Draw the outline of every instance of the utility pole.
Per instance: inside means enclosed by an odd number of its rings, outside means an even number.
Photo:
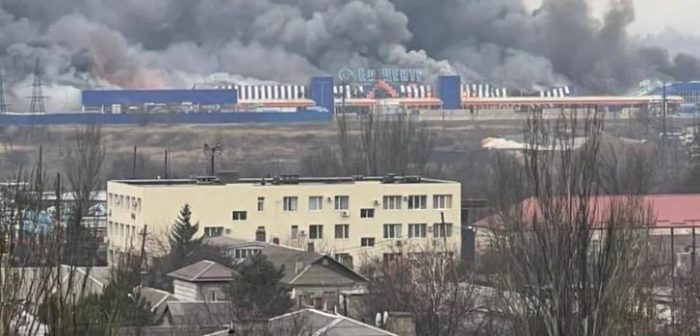
[[[164,152],[164,160],[163,173],[164,179],[168,179],[169,178],[168,169],[168,151],[167,148]]]
[[[42,182],[43,166],[43,145],[39,145],[39,153],[37,167],[37,175],[36,179],[37,183],[37,188],[39,188],[39,190],[43,190]]]
[[[7,106],[8,106],[5,101],[4,88],[4,84],[2,71],[0,69],[0,114],[6,114],[7,112]]]
[[[144,276],[145,270],[144,264],[146,263],[146,251],[145,246],[148,232],[147,231],[147,224],[146,225],[145,223],[142,231],[140,235],[142,236],[141,249],[141,254],[140,252],[138,271],[139,269],[139,275],[141,282],[141,286],[145,286]]]
[[[136,177],[136,167],[137,151],[137,147],[135,144],[133,148],[132,167],[132,179],[135,179]]]
[[[220,156],[222,153],[222,147],[220,143],[218,143],[214,146],[210,146],[206,143],[205,143],[203,148],[204,154],[209,156],[210,158],[210,176],[215,176],[215,158],[216,156]]]

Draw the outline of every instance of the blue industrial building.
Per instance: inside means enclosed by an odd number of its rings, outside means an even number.
[[[161,111],[176,112],[199,112],[203,110],[219,110],[232,109],[237,101],[237,92],[232,89],[203,89],[199,90],[82,90],[82,104],[84,112],[121,113]]]
[[[700,81],[692,81],[688,82],[678,82],[665,84],[665,94],[668,96],[679,96],[683,98],[683,103],[681,106],[681,110],[688,112],[697,112],[700,108]],[[654,90],[652,94],[660,96],[664,94],[664,90],[663,86]]]

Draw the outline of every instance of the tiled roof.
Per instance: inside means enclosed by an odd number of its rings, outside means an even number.
[[[212,261],[206,260],[202,260],[200,261],[169,273],[168,276],[180,280],[192,282],[208,282],[212,281],[216,282],[225,281],[231,281],[233,270],[227,267]]]

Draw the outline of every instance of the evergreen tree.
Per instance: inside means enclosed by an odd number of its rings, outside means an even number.
[[[121,327],[140,327],[156,324],[156,316],[152,311],[149,303],[136,288],[138,281],[138,274],[132,270],[121,265],[111,271],[110,280],[101,293],[88,294],[77,302],[69,302],[67,307],[63,307],[64,311],[69,311],[73,315],[72,319],[61,318],[55,314],[61,310],[55,294],[50,297],[39,310],[39,317],[42,322],[52,326],[53,333],[61,335],[114,335],[117,329]]]
[[[191,212],[189,204],[185,204],[180,211],[178,218],[174,224],[169,235],[169,241],[171,249],[171,254],[174,258],[182,260],[192,253],[196,246],[201,245],[202,238],[195,239],[194,237],[198,231],[199,226],[198,223],[193,225],[191,222]]]
[[[227,294],[232,303],[236,317],[240,320],[246,320],[256,318],[268,318],[286,313],[292,307],[293,303],[289,293],[290,289],[280,282],[285,273],[284,267],[276,268],[263,254],[255,254],[237,268],[234,278],[227,288]]]

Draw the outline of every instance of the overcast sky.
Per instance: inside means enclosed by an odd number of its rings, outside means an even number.
[[[688,34],[695,35],[700,35],[700,4],[700,0],[627,0],[633,2],[635,6],[636,19],[635,23],[631,26],[631,32],[645,35],[658,33],[669,28]],[[599,15],[604,12],[611,0],[588,0],[594,13]],[[525,0],[530,6],[535,7],[543,1],[541,0]]]

